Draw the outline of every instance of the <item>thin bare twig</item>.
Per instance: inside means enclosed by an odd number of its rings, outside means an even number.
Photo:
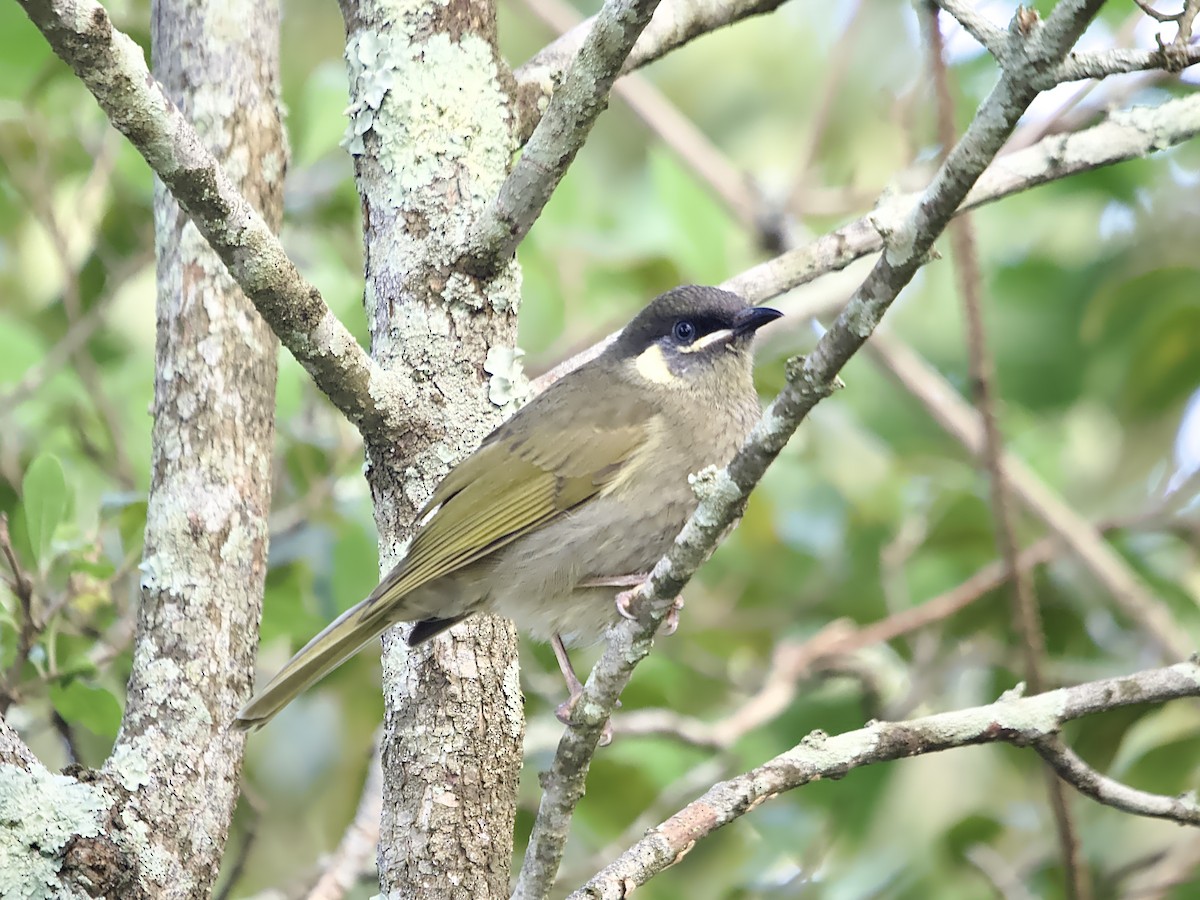
[[[1030,147],[1004,156],[991,164],[968,194],[957,214],[1066,177],[1159,152],[1200,135],[1200,92],[1151,107],[1118,112],[1094,127],[1072,134],[1051,136]],[[919,201],[919,194],[906,194],[882,201],[873,212],[819,238],[751,268],[725,281],[721,287],[759,304],[845,267],[883,249],[883,234],[892,232]],[[534,383],[539,390],[598,355],[616,336],[612,334],[554,367]]]
[[[19,614],[20,619],[17,645],[13,661],[7,674],[4,690],[0,694],[0,716],[4,715],[17,696],[17,686],[23,668],[41,628],[34,621],[33,609],[34,583],[21,566],[11,541],[7,516],[0,512],[0,551],[12,576],[11,585],[20,607]]]
[[[91,318],[90,313],[84,311],[79,275],[79,266],[73,258],[68,239],[50,199],[53,192],[36,178],[22,193],[47,235],[63,277],[62,301],[69,327],[68,336],[77,329],[86,335],[93,329],[79,327]],[[122,438],[124,430],[117,410],[103,389],[99,370],[91,356],[83,351],[83,339],[72,343],[69,355],[79,375],[79,381],[90,400],[106,437],[112,459],[106,461],[101,454],[98,463],[106,469],[111,464],[112,474],[124,489],[131,490],[136,485],[132,466]],[[108,140],[95,159],[87,182],[95,184],[106,179],[114,163],[113,143]],[[18,186],[27,183],[22,179],[16,179]]]
[[[943,622],[1005,585],[1010,577],[1009,567],[1002,559],[986,564],[958,585],[927,600],[895,612],[882,619],[859,626],[848,619],[835,620],[810,637],[800,640],[783,640],[775,646],[767,673],[755,693],[729,714],[712,723],[666,709],[643,709],[620,714],[613,718],[614,733],[624,736],[668,736],[696,746],[719,749],[728,748],[743,736],[773,720],[790,707],[801,683],[829,658],[848,655],[896,639]],[[1050,534],[1027,547],[1018,556],[1018,567],[1026,572],[1052,561],[1067,549],[1062,539]],[[1156,506],[1127,517],[1106,521],[1095,526],[1102,533],[1130,527],[1171,527],[1171,511]]]
[[[963,215],[951,222],[948,230],[956,278],[966,325],[970,383],[983,432],[982,462],[988,474],[997,548],[1010,585],[1013,621],[1021,643],[1025,680],[1033,692],[1040,693],[1047,687],[1043,671],[1046,649],[1042,621],[1029,570],[1021,566],[1007,475],[1003,464],[1004,442],[997,419],[995,391],[995,367],[988,345],[982,307],[982,277],[971,215]],[[1048,772],[1046,786],[1060,847],[1068,896],[1075,900],[1090,900],[1093,892],[1063,784]],[[937,7],[931,2],[921,8],[935,94],[938,140],[946,148],[955,140],[954,108]]]
[[[258,829],[261,823],[262,815],[260,806],[249,793],[244,792],[248,814],[248,819],[242,831],[242,838],[230,864],[224,868],[227,873],[223,884],[215,894],[213,900],[229,900],[241,879],[258,835]]]
[[[1187,636],[1181,632],[1168,610],[1131,568],[1098,532],[1095,526],[1080,515],[1018,458],[1006,452],[1002,464],[1011,489],[1022,505],[1061,539],[1103,586],[1121,611],[1140,628],[1164,659],[1173,660],[1185,658],[1191,651]],[[944,430],[973,454],[982,455],[984,444],[983,429],[974,410],[940,374],[910,348],[886,332],[878,331],[867,346],[867,356],[877,361],[917,399]]]
[[[638,118],[690,169],[694,172],[739,219],[753,221],[758,206],[756,197],[743,173],[739,172],[692,121],[684,115],[647,79],[634,72],[616,81],[612,92],[625,101]],[[579,24],[581,18],[574,8],[563,0],[523,0],[526,7],[543,22],[557,31],[566,32]]]
[[[375,868],[375,853],[379,837],[382,806],[383,776],[380,757],[381,745],[377,735],[359,803],[352,821],[347,828],[332,855],[322,863],[322,872],[307,896],[307,900],[339,900]]]
[[[1038,752],[1062,779],[1073,786],[1081,793],[1103,804],[1136,815],[1163,819],[1200,827],[1200,805],[1193,794],[1169,797],[1134,789],[1102,774],[1092,768],[1070,748],[1063,746],[1055,735],[1033,743]]]
[[[965,859],[975,867],[992,887],[999,900],[1035,900],[1034,896],[1026,887],[1017,871],[995,850],[986,844],[980,843],[969,847],[964,853]]]
[[[693,39],[743,19],[772,12],[785,0],[666,0],[661,3],[625,61],[621,72],[628,73],[658,59]],[[596,20],[593,16],[572,27],[514,72],[518,84],[517,137],[522,143],[528,138],[541,117],[545,102],[554,92],[570,62],[574,59]]]
[[[985,49],[998,60],[1004,52],[1005,31],[976,9],[976,4],[959,0],[936,0],[936,5],[947,13]]]
[[[1123,900],[1166,900],[1170,896],[1179,896],[1176,889],[1184,885],[1196,885],[1196,870],[1200,865],[1200,834],[1180,841],[1155,855],[1136,871],[1122,873],[1121,882],[1126,882],[1118,896]],[[1119,881],[1115,876],[1112,881]]]
[[[866,20],[867,3],[857,0],[841,35],[829,55],[830,60],[821,89],[822,93],[815,113],[807,123],[809,138],[800,160],[786,203],[786,208],[799,214],[803,212],[802,203],[808,179],[821,148],[822,143],[836,107],[835,102],[846,75],[851,69],[852,55],[850,51],[859,34],[862,23]]]

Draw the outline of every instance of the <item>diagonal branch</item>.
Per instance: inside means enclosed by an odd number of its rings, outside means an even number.
[[[58,56],[63,59],[90,90],[114,126],[126,136],[176,198],[263,318],[332,402],[359,428],[368,443],[386,443],[397,434],[421,426],[412,420],[418,389],[414,383],[380,369],[330,310],[315,287],[300,274],[269,227],[237,188],[148,70],[140,46],[113,26],[104,8],[92,0],[18,0]],[[274,162],[281,170],[286,161],[281,157]]]
[[[1053,734],[1035,742],[1037,751],[1061,778],[1082,793],[1102,804],[1136,815],[1162,819],[1200,827],[1200,808],[1193,794],[1171,797],[1158,795],[1132,788],[1093,769],[1071,749],[1063,745]]]
[[[6,720],[0,714],[0,766],[15,766],[26,770],[42,768],[35,754]]]
[[[1066,722],[1121,707],[1200,696],[1200,664],[1194,659],[1174,666],[1052,691],[1030,697],[1004,697],[992,704],[895,723],[877,722],[862,729],[831,737],[815,731],[794,748],[741,775],[717,785],[659,825],[570,896],[567,900],[618,900],[684,857],[698,841],[779,794],[823,778],[839,778],[858,767],[961,747],[990,743],[1038,746],[1057,735]],[[1050,760],[1065,778],[1098,801],[1136,814],[1164,818],[1183,824],[1200,825],[1200,805],[1191,797],[1167,798],[1135,790],[1091,771],[1070,750]]]
[[[1031,23],[1023,10],[1011,35],[1012,53],[1026,59],[1026,67],[1008,67],[918,202],[887,236],[887,249],[808,358],[789,362],[786,384],[725,470],[708,471],[695,478],[700,504],[665,557],[654,568],[641,589],[636,621],[623,621],[609,631],[606,650],[593,669],[576,708],[576,719],[563,735],[551,768],[543,777],[544,791],[514,898],[544,898],[557,872],[572,813],[583,793],[587,772],[605,722],[638,662],[648,654],[654,636],[673,601],[743,509],[748,494],[812,408],[838,386],[837,374],[868,338],[898,294],[926,261],[933,245],[1038,92],[1028,85],[1036,72],[1059,63],[1100,6],[1103,0],[1063,0],[1042,27]]]
[[[694,123],[665,98],[645,76],[629,72],[630,66],[627,60],[625,75],[615,83],[612,93],[623,101],[687,167],[695,171],[720,197],[726,205],[737,209],[738,217],[751,219],[756,215],[757,197],[744,186],[745,178],[712,143]],[[523,0],[528,9],[546,25],[565,34],[577,31],[581,23],[580,15],[567,0]],[[662,2],[635,49],[635,53],[656,28],[661,30],[664,14],[679,14],[678,5]]]
[[[612,86],[637,39],[650,20],[660,0],[607,0],[591,27],[561,85],[557,89],[519,159],[480,219],[461,265],[478,279],[489,280],[507,264],[549,199],[607,103]]]
[[[936,0],[936,5],[948,14],[997,60],[1004,51],[1005,33],[984,14],[977,9],[975,3],[958,0]]]
[[[693,39],[748,17],[771,13],[786,0],[666,0],[660,4],[619,71],[624,74],[651,63]],[[517,134],[520,141],[528,139],[542,114],[546,102],[556,90],[564,72],[578,53],[598,17],[593,16],[575,25],[514,71],[518,84]]]
[[[1171,149],[1200,135],[1200,91],[1153,107],[1119,111],[1100,124],[1075,133],[1045,137],[1036,144],[998,158],[984,171],[955,215],[1066,177]],[[760,304],[797,287],[807,284],[883,249],[883,233],[893,230],[920,200],[920,195],[912,192],[887,199],[872,212],[806,244],[750,268],[724,282],[721,287]],[[533,382],[536,390],[542,390],[558,378],[598,355],[616,337],[615,332],[556,366]]]

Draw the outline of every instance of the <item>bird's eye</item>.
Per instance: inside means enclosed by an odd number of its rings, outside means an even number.
[[[681,344],[689,344],[696,338],[696,326],[689,320],[684,319],[678,321],[674,324],[672,333],[675,340]]]

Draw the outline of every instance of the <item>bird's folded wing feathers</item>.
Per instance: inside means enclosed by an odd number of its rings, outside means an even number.
[[[368,618],[391,606],[389,602],[483,557],[599,493],[644,443],[649,423],[644,419],[623,424],[574,421],[550,430],[552,440],[536,442],[515,438],[503,428],[445,478],[425,509],[434,511],[428,522],[415,535],[403,560],[393,569],[363,605],[362,616]]]

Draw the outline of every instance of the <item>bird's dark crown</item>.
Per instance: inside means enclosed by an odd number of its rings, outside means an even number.
[[[692,285],[685,285],[671,290],[655,298],[626,326],[617,342],[618,352],[623,356],[635,357],[652,344],[672,335],[679,323],[686,321],[694,328],[696,339],[720,330],[735,328],[738,314],[743,312],[751,306],[738,295],[712,287]]]

